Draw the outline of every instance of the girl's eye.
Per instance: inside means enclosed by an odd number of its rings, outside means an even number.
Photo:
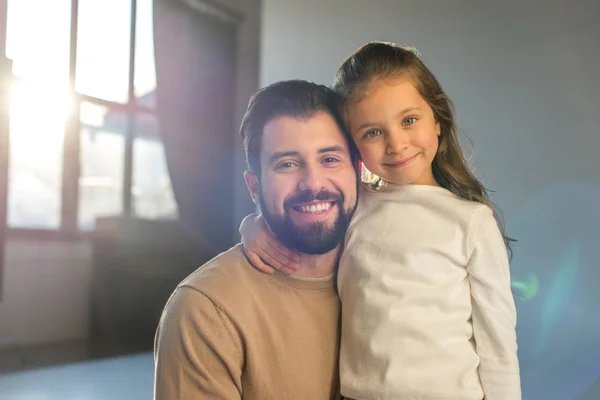
[[[414,124],[416,122],[417,118],[412,116],[404,119],[403,124],[403,125],[408,126]]]
[[[377,129],[370,129],[372,130],[367,131],[364,136],[366,138],[372,138],[380,135],[381,134],[381,130]]]

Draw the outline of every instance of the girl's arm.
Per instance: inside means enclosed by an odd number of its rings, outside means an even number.
[[[250,262],[258,269],[271,275],[276,269],[286,274],[291,275],[299,266],[299,255],[284,245],[273,235],[264,222],[262,215],[250,214],[244,218],[240,225],[239,230],[244,251]]]
[[[521,393],[519,364],[517,354],[516,321],[516,310],[511,288],[509,263],[506,248],[496,221],[491,210],[486,207],[477,212],[469,232],[468,242],[470,258],[467,268],[470,283],[473,308],[472,315],[473,329],[477,352],[480,359],[479,372],[486,400],[521,400]]]

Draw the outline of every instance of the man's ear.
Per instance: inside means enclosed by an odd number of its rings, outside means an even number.
[[[252,171],[246,170],[244,173],[244,179],[253,202],[257,205],[259,204],[259,184],[258,177]]]

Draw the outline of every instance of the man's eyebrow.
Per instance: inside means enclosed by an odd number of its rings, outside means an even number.
[[[300,155],[299,152],[295,151],[284,151],[282,152],[276,152],[272,154],[269,158],[268,163],[270,164],[275,161],[281,158],[286,157],[296,157]]]
[[[281,152],[275,152],[269,157],[268,162],[270,164],[277,160],[281,158],[288,157],[299,157],[300,153],[297,151],[283,151]],[[333,152],[343,152],[341,153],[348,151],[344,147],[337,145],[326,147],[318,150],[318,153],[321,154]]]
[[[337,145],[333,146],[332,146],[324,148],[318,150],[319,155],[320,154],[332,152],[345,152],[347,151],[344,147]]]

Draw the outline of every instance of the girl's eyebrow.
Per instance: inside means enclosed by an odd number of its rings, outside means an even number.
[[[400,111],[396,114],[396,117],[398,117],[402,116],[411,112],[418,111],[419,111],[423,110],[419,107],[408,107]]]
[[[410,112],[419,111],[423,110],[420,108],[411,106],[406,108],[399,111],[396,115],[396,117],[398,117],[406,114]],[[371,121],[363,123],[356,128],[355,131],[358,131],[371,126],[376,125],[378,125],[374,122],[369,122]]]

